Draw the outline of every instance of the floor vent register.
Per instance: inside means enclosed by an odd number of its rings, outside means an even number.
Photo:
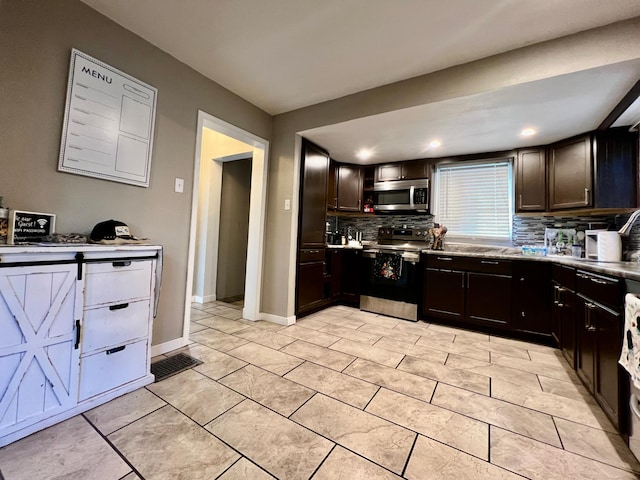
[[[185,354],[180,353],[151,364],[151,372],[155,377],[155,381],[156,383],[176,374],[193,367],[202,364],[203,362]]]

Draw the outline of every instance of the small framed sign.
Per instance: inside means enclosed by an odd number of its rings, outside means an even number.
[[[33,212],[14,210],[10,210],[9,225],[8,244],[13,244],[39,242],[55,232],[55,221],[56,215],[52,214]]]

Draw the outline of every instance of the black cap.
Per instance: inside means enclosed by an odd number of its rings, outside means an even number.
[[[101,222],[95,225],[90,235],[90,240],[94,242],[99,242],[105,240],[115,240],[119,239],[126,240],[138,240],[131,235],[128,227],[125,223],[111,219],[106,221]]]

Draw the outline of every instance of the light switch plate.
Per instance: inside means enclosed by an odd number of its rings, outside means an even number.
[[[184,179],[180,178],[176,178],[175,181],[174,191],[177,193],[183,193],[184,189]]]

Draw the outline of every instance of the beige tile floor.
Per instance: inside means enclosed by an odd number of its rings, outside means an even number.
[[[0,470],[6,480],[41,479],[115,480],[156,479],[312,479],[317,480],[400,479],[640,479],[640,465],[558,352],[549,347],[422,322],[413,323],[338,306],[304,318],[290,327],[241,319],[241,306],[214,302],[193,307],[191,345],[181,349],[205,362],[199,366],[129,394],[0,449]]]

